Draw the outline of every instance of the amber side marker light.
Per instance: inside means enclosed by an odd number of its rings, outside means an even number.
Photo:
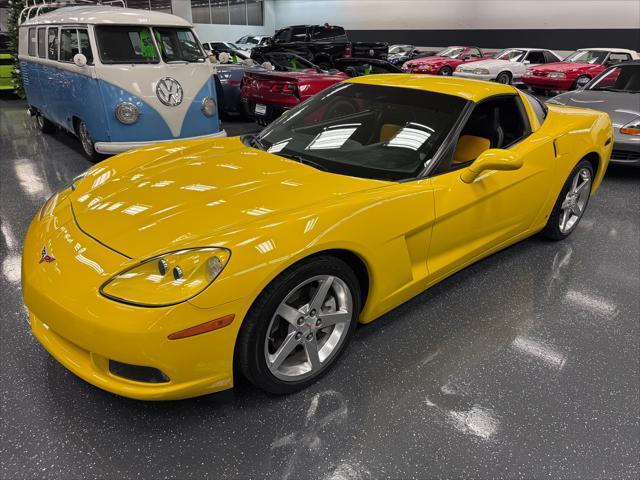
[[[205,333],[225,327],[231,324],[235,318],[235,314],[229,314],[214,320],[209,321],[171,334],[167,338],[171,340],[175,340],[189,337]]]
[[[630,127],[624,128],[624,127],[620,129],[621,133],[631,135],[640,135],[640,128],[628,128]]]

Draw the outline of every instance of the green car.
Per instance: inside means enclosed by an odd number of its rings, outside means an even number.
[[[0,32],[0,91],[7,90],[13,90],[12,72],[14,68],[13,61],[9,48],[9,35]]]

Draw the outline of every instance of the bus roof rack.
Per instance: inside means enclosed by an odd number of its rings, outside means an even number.
[[[55,1],[51,0],[26,0],[24,9],[21,11],[18,22],[20,26],[22,23],[38,16],[42,13],[46,13],[63,7],[82,5],[96,5],[119,6],[126,8],[125,0],[59,0]]]

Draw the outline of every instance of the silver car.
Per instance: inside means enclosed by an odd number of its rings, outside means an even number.
[[[590,108],[606,112],[610,115],[614,129],[614,146],[611,159],[611,163],[628,164],[640,166],[640,61],[630,61],[624,63],[611,66],[588,83],[583,89],[567,92],[550,99],[547,103]]]

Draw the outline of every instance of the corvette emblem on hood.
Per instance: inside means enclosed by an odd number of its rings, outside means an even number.
[[[42,247],[41,255],[39,263],[45,262],[48,263],[55,261],[55,257],[52,256],[48,254],[46,247]]]

